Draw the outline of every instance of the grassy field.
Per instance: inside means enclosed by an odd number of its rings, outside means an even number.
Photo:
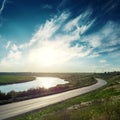
[[[102,77],[107,80],[108,84],[102,88],[99,89],[81,96],[76,97],[65,101],[61,103],[56,104],[37,111],[35,112],[27,113],[21,116],[15,117],[17,118],[13,118],[10,120],[120,120],[120,74],[98,74],[100,75],[95,75],[95,77],[97,76]]]
[[[18,75],[0,75],[0,85],[10,84],[15,83],[25,82],[30,81],[35,79],[35,77],[29,76],[24,76],[20,75],[22,76]]]

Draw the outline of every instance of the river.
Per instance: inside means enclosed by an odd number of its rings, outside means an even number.
[[[0,91],[4,93],[9,93],[7,92],[14,91],[18,92],[22,91],[26,91],[30,89],[40,88],[44,88],[47,89],[51,87],[54,87],[60,84],[65,84],[70,82],[63,80],[65,79],[61,79],[56,77],[36,77],[36,79],[32,81],[21,83],[12,84],[6,85],[1,85],[0,87]]]

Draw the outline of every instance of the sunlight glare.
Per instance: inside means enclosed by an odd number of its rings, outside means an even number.
[[[48,81],[48,79],[45,80],[45,78],[43,82],[42,80],[42,83],[41,83],[43,87],[47,89],[51,87],[53,83],[53,81],[51,80]]]
[[[52,66],[56,63],[56,59],[57,55],[56,51],[52,48],[48,48],[46,47],[42,49],[41,52],[41,60],[40,60],[42,65],[47,67]]]

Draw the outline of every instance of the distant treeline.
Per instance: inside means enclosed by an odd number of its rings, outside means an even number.
[[[32,72],[0,72],[0,75],[32,75]]]
[[[54,76],[54,75],[59,75],[59,74],[91,74],[91,73],[79,73],[79,72],[76,72],[76,73],[46,73],[46,72],[45,73],[41,73],[41,72],[0,72],[0,75],[31,75],[31,76],[46,76],[47,75],[47,76]],[[114,72],[94,73],[94,74],[113,74],[114,75],[115,74],[116,75],[116,74],[120,74],[120,71],[113,71]],[[93,73],[92,74],[93,74]]]
[[[110,72],[98,73],[93,74],[97,77],[101,76],[99,77],[107,79],[113,76],[120,75],[120,72],[118,71],[113,71],[115,72]]]

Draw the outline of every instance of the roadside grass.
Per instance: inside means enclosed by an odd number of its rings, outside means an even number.
[[[65,101],[54,105],[52,105],[42,109],[28,113],[25,114],[14,118],[11,118],[11,120],[120,120],[120,75],[113,75],[109,77],[107,75],[107,79],[106,79],[108,83],[107,85],[99,89],[83,95]],[[89,100],[91,103],[92,104],[88,104],[79,108],[74,109],[74,105],[82,105],[82,103],[87,103]],[[73,109],[70,110],[67,108],[72,107],[73,107]],[[106,78],[106,76],[103,77]]]
[[[10,84],[17,83],[26,82],[31,81],[35,79],[36,78],[32,76],[28,76],[16,75],[0,75],[0,85]]]
[[[70,110],[63,110],[58,112],[52,113],[54,114],[49,114],[45,116],[43,116],[42,115],[41,120],[54,120],[52,119],[57,120],[119,120],[120,118],[120,102],[112,101],[108,101],[101,103],[97,104],[97,103],[92,106],[89,106],[81,108]]]

